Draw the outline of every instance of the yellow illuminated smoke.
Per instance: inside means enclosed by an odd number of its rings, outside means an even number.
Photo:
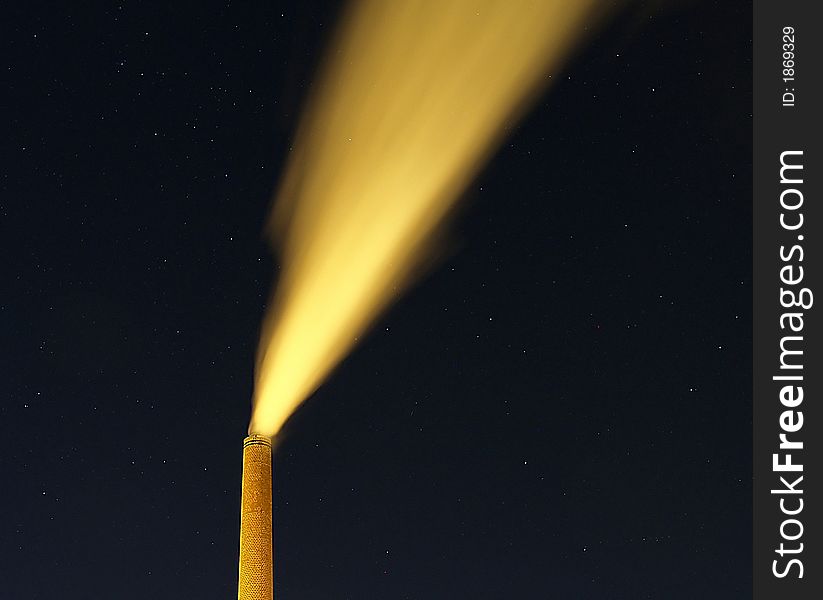
[[[343,20],[299,127],[272,216],[271,233],[281,256],[282,271],[264,323],[258,355],[251,433],[274,435],[299,404],[314,391],[409,279],[411,274],[431,252],[435,229],[530,99],[558,71],[572,47],[592,25],[595,0],[363,0],[354,3]]]

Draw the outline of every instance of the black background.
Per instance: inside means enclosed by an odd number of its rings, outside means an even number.
[[[289,424],[275,462],[275,583],[279,598],[743,598],[751,595],[751,5],[709,1],[628,10],[580,53],[470,188],[454,233],[461,247],[379,321],[372,332]],[[338,3],[202,3],[19,4],[6,15],[2,45],[6,134],[2,142],[0,362],[4,401],[0,404],[0,596],[7,598],[227,598],[236,594],[241,445],[248,419],[256,335],[276,266],[262,240],[262,225],[311,76],[339,9]]]

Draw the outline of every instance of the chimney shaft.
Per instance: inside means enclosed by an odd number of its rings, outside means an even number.
[[[253,434],[245,438],[243,445],[243,465],[241,511],[238,600],[273,600],[272,488],[272,440],[266,436]]]

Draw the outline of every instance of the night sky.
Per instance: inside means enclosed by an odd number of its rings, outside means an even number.
[[[453,231],[457,249],[377,322],[372,331],[291,421],[275,458],[275,582],[279,599],[731,599],[751,595],[751,5],[717,0],[625,13],[581,51],[469,189]],[[278,267],[262,238],[263,223],[317,62],[338,15],[339,3],[114,3],[18,4],[4,14],[0,217],[0,382],[0,597],[11,599],[232,598],[236,592],[242,442],[249,418],[254,356],[262,312]]]

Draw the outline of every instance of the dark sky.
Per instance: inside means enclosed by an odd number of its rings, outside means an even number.
[[[280,600],[512,598],[653,599],[744,598],[751,594],[751,5],[719,0],[685,3],[664,12],[639,10],[620,18],[580,54],[471,187],[454,230],[460,248],[379,321],[372,332],[292,420],[275,461],[275,571]],[[0,213],[0,382],[0,597],[11,599],[232,598],[236,592],[242,438],[247,426],[257,331],[276,268],[260,231],[316,61],[337,15],[338,3],[113,3],[20,4],[5,13],[2,39],[3,118]]]

